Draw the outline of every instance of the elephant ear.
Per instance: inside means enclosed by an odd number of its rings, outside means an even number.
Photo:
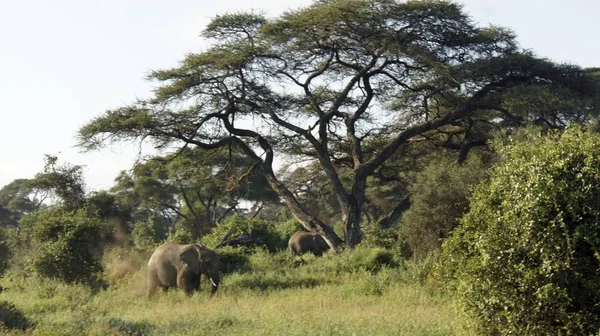
[[[200,260],[199,262],[200,252],[198,247],[192,244],[185,247],[181,252],[179,256],[183,263],[185,263],[192,272],[196,274],[200,274]]]
[[[207,268],[213,267],[215,267],[211,265],[214,264],[218,262],[218,259],[214,251],[211,250],[202,244],[198,243],[194,244],[198,249],[200,256],[200,267],[209,267]]]

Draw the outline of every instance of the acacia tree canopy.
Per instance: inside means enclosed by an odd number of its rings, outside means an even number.
[[[342,242],[329,226],[308,213],[272,168],[275,156],[289,152],[306,154],[320,165],[340,206],[347,244],[352,247],[362,240],[361,223],[367,179],[405,144],[419,138],[462,137],[464,146],[472,139],[464,128],[477,122],[499,125],[504,121],[523,119],[504,104],[504,94],[517,87],[561,88],[580,98],[589,93],[589,82],[585,72],[575,66],[557,65],[519,50],[513,34],[504,28],[475,26],[459,5],[447,1],[343,0],[321,0],[303,9],[289,11],[273,19],[254,12],[227,14],[214,18],[201,35],[212,43],[210,47],[198,53],[189,53],[176,68],[150,72],[149,79],[159,83],[151,98],[110,110],[83,126],[79,132],[79,145],[88,150],[97,149],[112,141],[149,140],[159,147],[194,145],[204,149],[214,149],[236,144],[266,176],[270,185],[284,200],[294,216],[308,230],[322,233],[333,248]],[[343,183],[334,161],[342,156],[349,160],[351,171],[350,183]],[[368,147],[365,143],[378,143],[379,147]]]

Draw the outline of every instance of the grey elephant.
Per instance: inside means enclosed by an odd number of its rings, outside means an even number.
[[[317,256],[320,256],[329,249],[329,246],[323,237],[319,234],[310,232],[305,232],[301,231],[293,234],[289,240],[288,245],[290,250],[293,255],[300,255],[309,252],[311,252]]]
[[[198,243],[183,245],[172,243],[165,243],[157,248],[149,259],[148,266],[148,296],[151,296],[159,288],[166,290],[171,287],[177,287],[189,295],[200,289],[200,279],[203,274],[207,276],[212,285],[212,295],[216,292],[218,288],[220,279],[219,272],[219,263],[218,258],[215,252]]]

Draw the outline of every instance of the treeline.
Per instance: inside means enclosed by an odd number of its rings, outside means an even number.
[[[104,288],[99,257],[106,244],[125,244],[141,250],[151,249],[166,239],[181,242],[201,241],[211,247],[228,245],[261,247],[273,252],[285,249],[288,237],[300,228],[321,234],[333,250],[361,245],[383,248],[402,259],[440,259],[435,274],[450,283],[467,317],[480,333],[588,334],[600,328],[599,246],[596,223],[600,216],[598,158],[599,69],[554,63],[520,47],[511,31],[497,27],[477,27],[458,4],[444,1],[373,1],[324,1],[271,18],[255,13],[224,14],[213,19],[201,35],[212,43],[204,51],[188,54],[176,68],[153,71],[148,77],[158,85],[151,98],[110,110],[83,126],[78,133],[79,147],[93,151],[118,140],[152,143],[161,153],[121,173],[110,190],[86,194],[80,167],[58,163],[56,157],[48,156],[44,170],[31,179],[14,181],[0,190],[1,220],[21,233],[14,235],[4,253],[24,247],[32,251],[33,270],[42,275]]]

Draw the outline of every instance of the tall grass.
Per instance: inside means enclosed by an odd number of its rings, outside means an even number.
[[[418,280],[422,268],[400,263],[385,251],[365,248],[335,255],[330,253],[321,258],[309,256],[294,259],[282,252],[273,254],[260,250],[248,254],[247,268],[224,274],[221,288],[215,296],[209,297],[209,288],[203,283],[202,291],[189,297],[176,290],[158,294],[149,299],[145,295],[146,272],[145,261],[148,256],[117,249],[109,252],[105,258],[105,267],[110,287],[94,295],[85,287],[38,279],[34,277],[25,278],[10,271],[0,282],[7,289],[0,294],[0,299],[14,304],[34,325],[24,332],[17,329],[5,329],[5,334],[57,335],[462,335],[467,333],[459,324],[449,299],[440,294],[435,286]]]

